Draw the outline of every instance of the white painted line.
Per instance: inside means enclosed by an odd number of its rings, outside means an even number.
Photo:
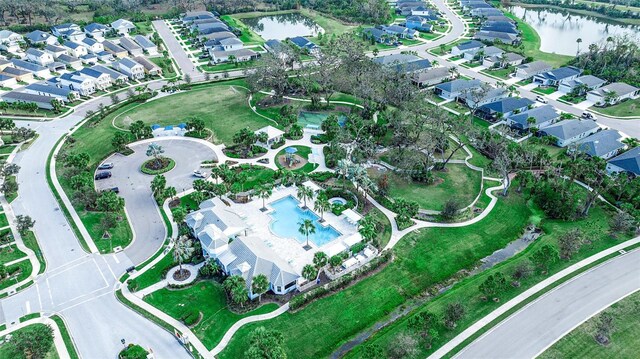
[[[119,259],[118,259],[116,254],[113,254],[113,258],[116,263],[118,264],[120,263]],[[106,263],[106,260],[105,261]]]
[[[107,266],[107,267],[112,275],[116,281],[116,282],[118,281],[118,277],[117,277],[108,263],[105,258],[105,257],[102,256],[102,258]],[[117,263],[119,263],[115,254],[113,256]]]
[[[46,280],[48,292],[52,308],[54,305],[54,303],[51,291],[51,287],[49,282],[49,278],[46,279]]]
[[[95,263],[96,268],[100,274],[102,278],[105,283],[106,287],[107,285],[108,287],[109,283],[104,275],[101,270],[97,263],[94,256],[93,260],[92,258],[94,265]]]
[[[31,311],[30,301],[26,301],[25,304],[25,308],[26,312],[24,313],[29,314]]]
[[[39,287],[39,283],[37,281],[36,284],[36,289],[39,303],[40,309],[40,311],[43,311],[43,308],[41,295]]]

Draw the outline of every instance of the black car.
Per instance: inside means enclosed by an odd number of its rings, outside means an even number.
[[[119,188],[117,187],[113,187],[108,189],[105,191],[110,191],[115,193],[118,194],[119,192]]]
[[[109,178],[112,176],[111,172],[107,171],[103,171],[105,172],[100,172],[95,175],[95,180],[100,180]]]

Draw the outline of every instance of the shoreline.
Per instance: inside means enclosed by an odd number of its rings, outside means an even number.
[[[533,4],[517,2],[512,2],[507,6],[518,6],[526,8],[537,9],[537,8],[550,9],[561,10],[578,15],[589,16],[602,20],[605,20],[613,24],[625,26],[640,26],[640,19],[622,18],[615,18],[602,14],[592,11],[575,9],[565,8],[560,6],[547,4]]]

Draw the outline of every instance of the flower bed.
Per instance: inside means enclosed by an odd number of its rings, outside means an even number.
[[[145,161],[141,167],[141,171],[145,174],[151,175],[155,175],[165,173],[171,170],[175,167],[175,162],[173,159],[166,157],[158,157],[160,158],[155,158]]]

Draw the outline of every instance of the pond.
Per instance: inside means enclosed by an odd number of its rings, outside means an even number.
[[[323,121],[331,115],[331,113],[320,112],[300,111],[298,117],[298,122],[302,127],[315,128],[320,128]],[[344,114],[340,113],[333,113],[337,116],[339,125],[342,127],[346,124],[347,118]]]
[[[530,25],[536,30],[541,39],[541,51],[552,53],[575,56],[579,47],[581,52],[587,50],[590,44],[605,41],[607,37],[627,34],[638,39],[639,26],[620,24],[610,22],[601,18],[576,14],[566,11],[557,9],[527,8],[519,6],[510,6],[509,11]],[[582,40],[581,44],[576,43],[578,38]]]
[[[284,40],[291,37],[302,36],[313,37],[320,33],[325,31],[311,19],[303,15],[296,13],[289,14],[284,14],[264,16],[259,17],[242,19],[243,22],[252,30],[261,36],[265,40],[275,39],[276,40]]]

